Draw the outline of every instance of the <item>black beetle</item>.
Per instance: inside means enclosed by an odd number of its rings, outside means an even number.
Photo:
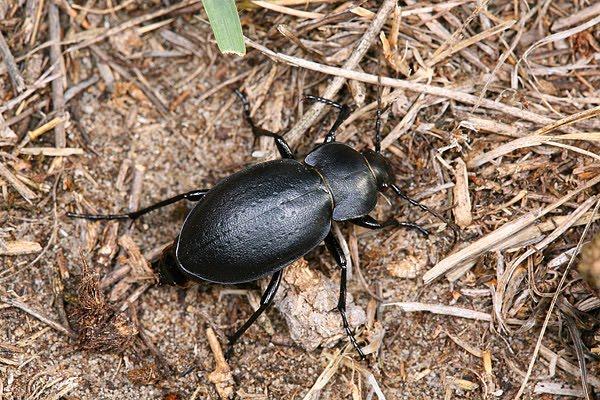
[[[348,221],[366,228],[379,229],[391,226],[413,228],[426,235],[427,231],[414,223],[397,221],[393,218],[381,223],[368,215],[376,206],[378,192],[390,188],[400,197],[443,220],[441,216],[405,195],[395,184],[395,178],[389,162],[381,153],[380,114],[378,109],[375,133],[375,149],[359,152],[344,144],[335,141],[335,132],[350,113],[349,107],[317,96],[305,96],[308,100],[321,102],[339,109],[339,114],[327,134],[323,143],[311,151],[302,162],[295,160],[293,153],[282,136],[256,126],[251,118],[247,98],[239,91],[235,92],[242,101],[244,115],[255,137],[266,136],[273,138],[282,159],[260,163],[246,168],[224,179],[211,189],[196,190],[178,195],[137,211],[123,214],[97,215],[67,213],[71,216],[93,220],[135,219],[151,211],[183,199],[199,202],[188,215],[174,244],[165,250],[160,258],[153,263],[163,283],[178,285],[194,280],[231,284],[253,281],[267,275],[273,276],[262,297],[259,309],[229,338],[230,352],[234,344],[272,302],[281,281],[283,268],[312,250],[324,241],[341,271],[338,307],[347,336],[362,358],[363,354],[348,324],[345,311],[346,301],[346,259],[338,241],[331,231],[333,221]]]

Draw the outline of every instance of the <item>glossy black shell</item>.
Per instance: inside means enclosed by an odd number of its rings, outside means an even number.
[[[315,167],[324,178],[331,191],[334,201],[333,220],[342,221],[366,215],[375,208],[377,201],[378,185],[375,177],[367,161],[363,155],[352,148],[342,143],[333,142],[321,145],[306,156],[305,163]]]
[[[180,233],[175,252],[180,269],[190,277],[218,283],[237,283],[253,281],[265,275],[274,273],[302,256],[321,243],[330,230],[333,205],[331,195],[321,176],[311,167],[296,161],[287,159],[263,163],[249,167],[230,176],[213,187],[188,215]]]

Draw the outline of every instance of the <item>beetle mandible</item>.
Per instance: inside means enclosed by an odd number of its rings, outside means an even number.
[[[337,109],[339,113],[322,144],[313,149],[302,161],[297,161],[292,151],[282,136],[255,125],[251,117],[248,99],[237,89],[235,94],[241,99],[244,116],[255,137],[265,136],[273,138],[282,159],[252,165],[222,180],[210,189],[195,190],[177,195],[137,211],[121,214],[96,215],[68,213],[70,217],[94,220],[135,219],[149,212],[184,199],[197,203],[187,216],[178,237],[153,264],[163,284],[180,285],[190,281],[206,281],[225,284],[234,284],[253,281],[271,274],[271,279],[261,298],[260,307],[251,316],[229,339],[229,355],[236,342],[243,334],[270,305],[279,287],[284,268],[324,242],[341,270],[339,297],[337,305],[345,332],[360,356],[365,357],[346,319],[346,300],[347,264],[342,248],[332,232],[332,223],[346,221],[370,229],[380,229],[391,226],[415,229],[427,236],[427,231],[414,223],[397,221],[393,218],[380,223],[368,214],[376,207],[378,192],[391,188],[399,197],[445,221],[440,215],[407,196],[395,183],[394,173],[388,160],[381,152],[381,125],[379,108],[375,129],[375,149],[360,152],[335,140],[336,131],[351,113],[348,106],[321,97],[308,95],[307,100],[321,102]]]

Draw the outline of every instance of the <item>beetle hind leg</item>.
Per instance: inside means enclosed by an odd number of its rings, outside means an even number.
[[[181,200],[196,201],[200,201],[208,191],[207,189],[201,189],[179,194],[139,210],[127,213],[117,214],[83,214],[67,212],[66,215],[71,218],[81,218],[89,220],[120,220],[127,219],[134,220],[147,213],[174,203]]]
[[[271,304],[275,296],[280,285],[281,280],[283,273],[282,269],[272,275],[271,280],[261,298],[260,306],[251,316],[233,335],[229,336],[229,347],[225,355],[228,359],[230,357],[233,351],[233,346],[246,331]]]
[[[337,308],[341,316],[344,329],[351,343],[358,353],[361,359],[365,359],[365,355],[360,347],[348,322],[346,314],[347,281],[347,262],[340,245],[336,238],[334,237],[331,231],[325,239],[325,243],[327,247],[332,254],[338,266],[341,270],[339,298]]]

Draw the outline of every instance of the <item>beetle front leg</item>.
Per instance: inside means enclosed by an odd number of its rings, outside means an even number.
[[[164,200],[142,209],[133,212],[118,214],[82,214],[67,212],[66,216],[73,218],[81,218],[91,220],[114,220],[129,219],[134,220],[145,214],[184,199],[190,201],[198,201],[202,199],[208,191],[208,189],[203,189],[201,190],[196,190],[180,194]]]
[[[367,214],[366,216],[361,217],[349,220],[354,224],[365,228],[372,229],[381,229],[392,226],[395,227],[403,227],[409,229],[413,229],[418,231],[425,236],[429,235],[428,231],[417,224],[410,222],[403,222],[397,221],[392,218],[382,223],[376,220]]]
[[[250,106],[247,98],[244,93],[239,90],[235,90],[235,94],[239,97],[242,102],[243,110],[244,117],[250,126],[254,136],[257,137],[263,136],[272,137],[282,158],[294,159],[294,155],[291,149],[283,137],[280,135],[262,128],[255,125],[253,120],[250,114]]]
[[[450,227],[454,235],[453,246],[460,237],[460,228],[454,223],[450,221],[435,211],[413,199],[405,193],[396,185],[392,183],[391,187],[394,192],[401,198],[406,201],[410,204],[418,207],[434,216],[445,223]]]
[[[341,270],[339,298],[337,308],[341,316],[344,329],[351,343],[358,353],[361,359],[365,359],[365,355],[359,346],[352,330],[351,329],[347,319],[346,312],[347,282],[347,262],[340,244],[331,231],[324,240],[327,247],[334,257],[336,263]]]
[[[281,270],[272,275],[271,280],[261,298],[260,306],[243,325],[233,335],[229,336],[229,347],[225,355],[228,359],[230,357],[233,351],[233,347],[237,341],[268,307],[272,302],[276,294],[281,282],[283,271]]]

